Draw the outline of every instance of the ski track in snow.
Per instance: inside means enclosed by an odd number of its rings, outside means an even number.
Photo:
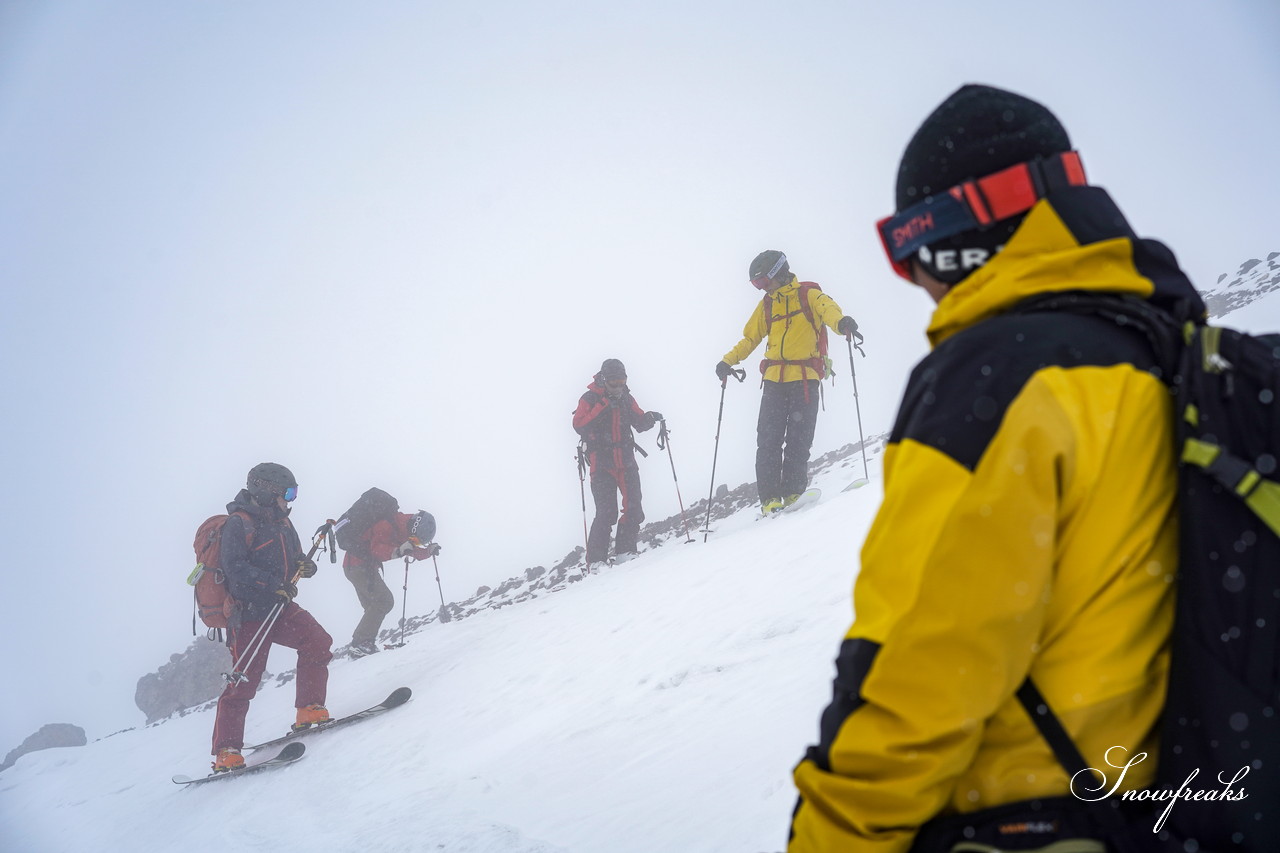
[[[756,524],[754,508],[718,521],[708,543],[682,544],[679,538],[550,595],[446,624],[432,623],[401,649],[331,664],[328,705],[335,715],[361,710],[401,684],[414,688],[414,698],[401,708],[337,731],[308,736],[306,756],[291,766],[187,790],[169,777],[207,773],[213,711],[193,713],[98,740],[82,748],[48,750],[27,755],[0,776],[0,849],[36,853],[74,851],[169,851],[207,840],[226,852],[291,849],[521,853],[781,850],[795,799],[790,771],[817,734],[818,717],[829,698],[834,655],[851,618],[850,592],[862,540],[880,498],[877,455],[872,455],[873,486],[841,493],[862,471],[859,457],[814,479],[824,498],[805,512]],[[293,684],[268,684],[253,701],[246,726],[247,743],[281,735],[293,718]],[[271,671],[292,667],[292,651],[273,648]]]

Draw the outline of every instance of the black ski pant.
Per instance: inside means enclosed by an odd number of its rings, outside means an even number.
[[[377,564],[344,567],[344,574],[354,587],[360,604],[364,612],[353,633],[352,645],[376,644],[377,636],[385,617],[394,608],[394,597],[382,576],[381,566]]]
[[[808,484],[808,463],[815,432],[820,390],[818,380],[800,380],[788,382],[764,381],[757,431],[756,475],[761,504],[804,492]]]
[[[644,515],[641,504],[642,496],[638,467],[625,467],[620,471],[598,467],[591,471],[591,488],[596,510],[587,543],[587,563],[604,561],[608,560],[610,535],[615,522],[618,527],[615,545],[615,554],[634,553],[637,549],[637,537]],[[620,518],[618,497],[620,492],[622,497]]]

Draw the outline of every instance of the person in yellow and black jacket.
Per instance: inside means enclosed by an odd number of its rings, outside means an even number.
[[[827,327],[861,341],[856,321],[844,315],[838,304],[813,282],[799,282],[791,271],[785,254],[774,249],[760,253],[749,266],[750,283],[766,293],[743,329],[743,337],[716,366],[716,375],[723,383],[732,372],[731,367],[746,359],[767,337],[765,358],[761,363],[763,392],[757,427],[756,476],[762,511],[766,516],[795,501],[807,487],[809,459],[819,404],[819,382],[830,373],[825,344]]]
[[[981,849],[1039,850],[1066,839],[1089,839],[1070,850],[1127,850],[1152,834],[1153,822],[1115,810],[1121,793],[1153,782],[1155,758],[1139,760],[1118,780],[1125,761],[1155,755],[1167,677],[1177,555],[1176,480],[1171,398],[1151,343],[1113,321],[1064,307],[1070,291],[1130,297],[1185,319],[1204,316],[1204,306],[1166,246],[1137,237],[1105,190],[1089,185],[1063,126],[1045,106],[1009,91],[969,84],[955,92],[927,118],[906,147],[897,178],[897,214],[878,226],[893,267],[937,301],[928,330],[932,351],[913,371],[885,452],[885,497],[865,542],[853,596],[855,620],[839,648],[832,701],[820,718],[819,738],[793,772],[800,797],[790,827],[789,853],[949,851],[964,840]],[[1106,799],[1096,793],[1097,777],[1068,773],[1082,766],[1106,770]]]

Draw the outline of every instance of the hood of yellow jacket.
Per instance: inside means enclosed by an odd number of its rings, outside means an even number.
[[[1107,292],[1142,297],[1180,319],[1204,320],[1205,305],[1167,247],[1154,240],[1138,238],[1107,193],[1099,187],[1076,187],[1052,194],[1036,203],[1003,249],[992,260],[948,291],[936,308],[926,334],[934,348],[954,334],[981,321],[1004,312],[1028,298],[1052,292],[1079,291]]]

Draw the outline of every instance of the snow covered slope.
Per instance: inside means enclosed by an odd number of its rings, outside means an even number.
[[[406,647],[361,660],[337,660],[331,670],[329,706],[337,714],[359,710],[403,684],[416,691],[409,705],[368,722],[309,739],[307,757],[288,768],[187,790],[174,786],[170,775],[204,773],[213,717],[208,709],[109,737],[80,748],[32,752],[0,776],[0,850],[30,853],[95,850],[141,853],[215,846],[220,850],[399,851],[439,850],[484,853],[773,852],[782,849],[795,796],[788,773],[817,734],[818,717],[829,698],[834,654],[851,618],[849,591],[858,568],[858,551],[881,496],[880,459],[872,453],[869,485],[844,493],[863,467],[855,456],[817,476],[825,498],[807,511],[761,521],[750,508],[718,521],[708,543],[675,541],[549,595],[529,596],[496,609],[481,607],[452,623],[423,622]],[[292,719],[292,683],[266,685],[250,710],[247,734],[252,741],[281,734]],[[1280,329],[1280,294],[1257,289],[1216,322],[1258,333]],[[289,669],[291,653],[275,649],[271,670]]]
[[[0,777],[0,849],[30,851],[110,850],[169,851],[207,840],[225,850],[647,851],[770,851],[782,849],[795,796],[788,773],[817,733],[818,716],[828,699],[834,654],[851,618],[849,593],[862,540],[880,498],[879,457],[871,456],[872,483],[845,493],[862,466],[837,467],[815,480],[825,498],[812,508],[777,519],[758,519],[752,509],[718,521],[708,543],[670,544],[548,596],[448,623],[431,623],[400,649],[332,666],[329,705],[335,714],[362,709],[401,684],[416,691],[409,705],[375,719],[309,739],[307,756],[288,768],[192,789],[172,785],[170,775],[204,773],[213,712],[203,711],[97,741],[83,748],[28,754]],[[256,697],[247,722],[249,740],[275,737],[292,721],[293,685],[270,683]],[[277,648],[271,669],[286,669],[293,653]]]

